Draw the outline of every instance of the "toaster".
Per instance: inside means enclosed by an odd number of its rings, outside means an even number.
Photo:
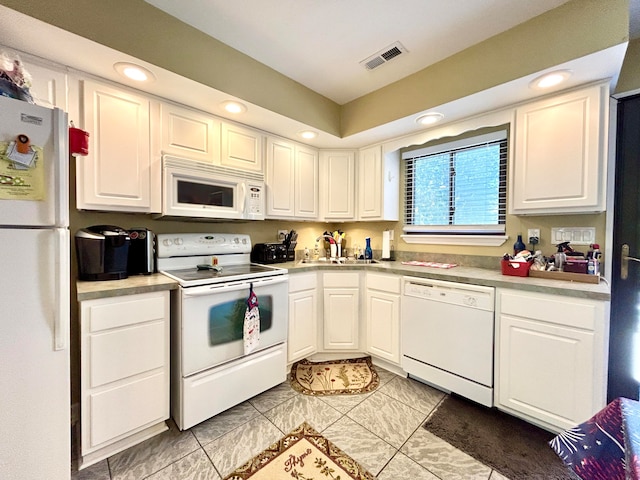
[[[286,246],[282,243],[258,243],[253,246],[251,253],[251,261],[254,263],[265,264],[282,263],[287,262],[288,254]]]

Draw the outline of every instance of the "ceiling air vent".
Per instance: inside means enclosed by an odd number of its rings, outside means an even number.
[[[396,42],[391,45],[383,49],[359,63],[367,69],[372,70],[388,62],[402,54],[407,53],[406,49],[400,42]]]

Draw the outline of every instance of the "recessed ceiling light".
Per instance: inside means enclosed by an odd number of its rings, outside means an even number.
[[[247,112],[247,106],[239,102],[233,101],[225,101],[220,104],[223,109],[229,113],[237,114]]]
[[[416,119],[416,123],[423,125],[432,125],[438,122],[444,118],[444,115],[438,112],[430,112],[420,116]]]
[[[318,136],[318,132],[310,130],[299,131],[298,134],[299,136],[305,139],[313,139],[317,137]]]
[[[539,89],[545,89],[550,88],[559,84],[567,80],[571,76],[572,72],[568,70],[560,70],[558,71],[550,72],[538,77],[529,83],[530,88]]]
[[[129,79],[139,82],[150,82],[155,80],[155,75],[149,70],[141,66],[131,63],[123,62],[119,62],[114,65],[114,69],[121,75]]]

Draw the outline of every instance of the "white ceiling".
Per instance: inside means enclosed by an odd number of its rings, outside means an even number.
[[[173,0],[145,0],[158,8],[336,102],[342,104],[401,79],[490,37],[498,34],[562,4],[567,0],[429,0],[279,0],[275,2],[260,0],[200,0],[177,2]],[[372,71],[367,70],[358,63],[397,41],[409,51]]]

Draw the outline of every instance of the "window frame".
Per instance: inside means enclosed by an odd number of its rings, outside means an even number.
[[[510,150],[509,131],[509,124],[493,128],[489,133],[479,133],[471,131],[462,133],[453,138],[441,139],[437,143],[404,150],[401,155],[403,163],[411,159],[462,149],[497,141],[506,141],[504,163],[503,178],[504,182],[503,201],[500,206],[503,211],[504,223],[485,225],[412,225],[404,223],[402,239],[407,243],[438,244],[471,245],[498,246],[503,244],[508,239],[506,233],[507,194],[506,190],[508,182],[508,159]],[[404,176],[403,215],[403,222],[406,222],[407,214],[407,188],[406,163],[403,167]]]

